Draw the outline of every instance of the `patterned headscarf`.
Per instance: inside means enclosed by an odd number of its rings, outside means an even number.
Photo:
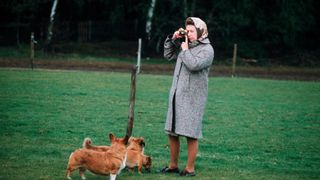
[[[189,25],[193,25],[195,26],[197,30],[198,40],[200,41],[208,37],[208,31],[206,23],[204,21],[197,17],[188,17],[186,20],[185,24],[186,26]]]

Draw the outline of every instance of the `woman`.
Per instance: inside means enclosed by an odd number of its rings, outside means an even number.
[[[176,64],[171,88],[169,98],[169,106],[165,126],[165,130],[169,137],[170,153],[170,161],[169,165],[160,171],[164,173],[179,173],[178,163],[180,144],[179,136],[187,137],[188,155],[187,166],[180,172],[180,176],[195,176],[195,161],[198,150],[198,139],[202,137],[202,120],[207,99],[208,89],[208,73],[213,61],[214,51],[208,38],[208,32],[206,23],[199,18],[193,17],[186,18],[186,36],[180,33],[182,29],[175,31],[173,35],[166,38],[164,45],[164,57],[170,60],[176,60]],[[179,40],[184,40],[181,44]]]

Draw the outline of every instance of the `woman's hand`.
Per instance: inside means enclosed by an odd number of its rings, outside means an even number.
[[[183,28],[180,28],[176,31],[175,31],[172,37],[173,40],[180,38],[184,37],[180,35],[180,30],[183,30]]]
[[[188,48],[188,37],[189,36],[185,35],[185,40],[186,41],[182,42],[181,47],[183,51],[187,50]]]

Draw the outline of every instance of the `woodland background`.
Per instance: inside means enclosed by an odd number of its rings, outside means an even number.
[[[0,7],[1,16],[0,35],[0,46],[19,46],[30,43],[30,33],[34,32],[38,43],[37,48],[48,50],[55,53],[60,52],[71,52],[75,50],[62,45],[68,43],[88,43],[111,42],[136,42],[139,37],[143,39],[143,57],[162,56],[162,48],[163,42],[167,35],[180,27],[184,27],[184,19],[189,16],[198,16],[208,23],[209,37],[213,44],[217,61],[229,61],[225,59],[231,55],[234,43],[238,44],[238,54],[242,59],[255,62],[263,66],[271,64],[310,67],[319,66],[320,49],[319,45],[320,19],[320,2],[316,0],[216,0],[209,1],[205,0],[94,0],[63,0],[57,1],[56,11],[52,23],[52,37],[48,43],[48,31],[50,24],[50,14],[55,0],[1,0]],[[122,54],[127,54],[124,43],[113,43]]]

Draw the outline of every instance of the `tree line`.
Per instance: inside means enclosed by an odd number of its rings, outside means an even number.
[[[240,57],[250,59],[258,59],[263,63],[268,63],[269,59],[274,59],[279,63],[285,63],[295,65],[315,65],[319,64],[320,49],[318,43],[320,29],[319,25],[320,15],[318,9],[320,2],[316,0],[210,0],[93,0],[60,0],[57,5],[53,30],[53,41],[75,41],[79,40],[80,23],[89,22],[89,27],[82,30],[89,35],[88,41],[128,40],[132,41],[142,37],[149,50],[158,53],[162,51],[162,44],[167,35],[179,28],[184,26],[184,20],[190,16],[196,16],[202,18],[207,24],[209,31],[209,37],[212,42],[218,56],[227,56],[232,50],[233,44],[237,42]],[[47,37],[51,10],[55,0],[2,0],[0,7],[3,16],[0,17],[2,29],[0,37],[3,41],[7,38],[15,39],[15,43],[24,42],[27,36],[25,29],[35,32],[37,36]]]

